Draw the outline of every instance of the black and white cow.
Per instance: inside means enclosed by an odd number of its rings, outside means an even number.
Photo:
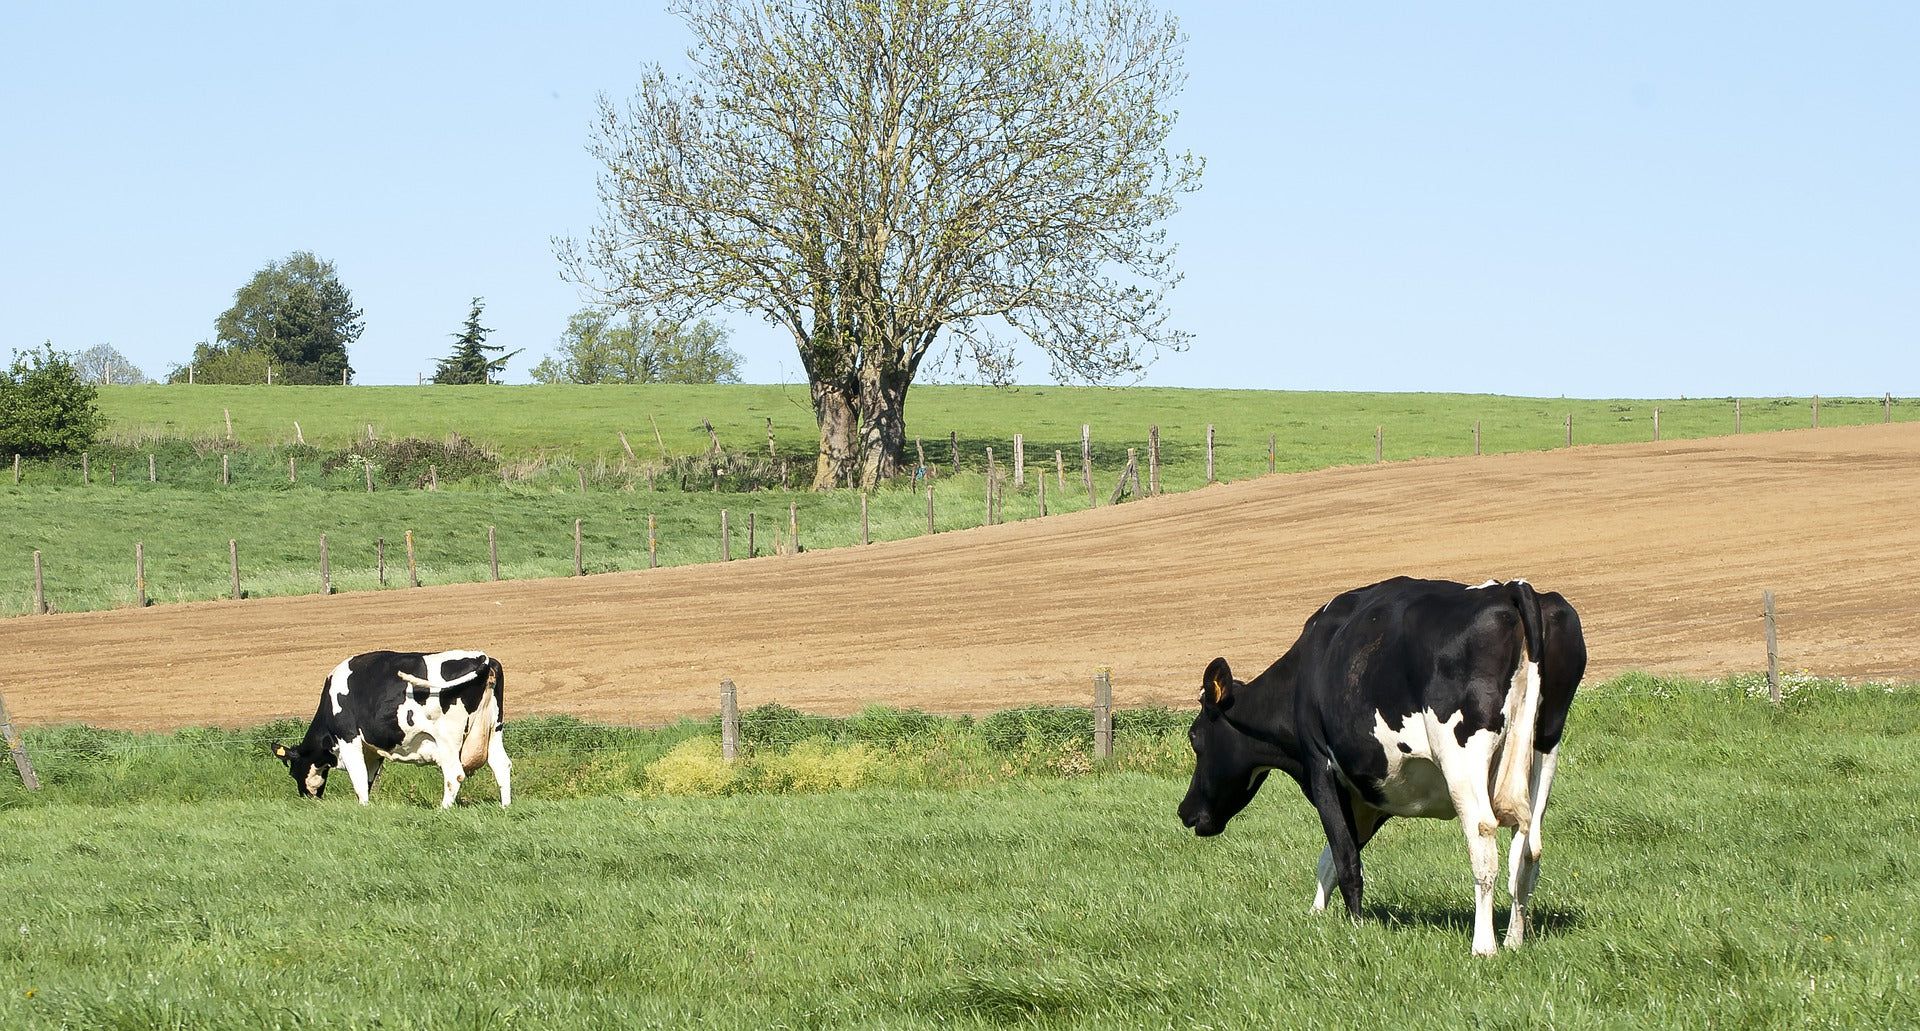
[[[457,650],[430,653],[377,651],[352,656],[340,663],[325,679],[318,709],[303,741],[292,748],[274,742],[273,753],[287,764],[301,796],[319,798],[324,792],[328,772],[336,766],[346,770],[361,803],[365,804],[385,760],[439,765],[444,777],[443,808],[451,807],[467,774],[487,764],[499,785],[501,805],[510,805],[510,761],[504,749],[502,736],[504,673],[501,663],[482,652]]]
[[[1467,840],[1475,889],[1474,955],[1496,953],[1492,908],[1499,861],[1496,829],[1514,828],[1509,857],[1512,910],[1505,944],[1517,948],[1525,935],[1526,907],[1537,881],[1544,813],[1566,718],[1587,658],[1579,617],[1562,595],[1537,592],[1523,580],[1479,585],[1397,578],[1339,595],[1309,618],[1295,644],[1265,672],[1246,683],[1234,679],[1226,659],[1215,658],[1205,671],[1200,711],[1189,732],[1196,759],[1192,783],[1177,813],[1200,836],[1216,835],[1248,804],[1272,769],[1293,777],[1318,812],[1328,844],[1320,856],[1314,911],[1322,911],[1336,882],[1354,919],[1361,915],[1361,850],[1389,816],[1458,818]]]

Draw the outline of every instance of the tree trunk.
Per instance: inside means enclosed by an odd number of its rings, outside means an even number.
[[[819,429],[819,447],[812,490],[828,490],[844,483],[858,464],[860,440],[854,384],[834,381],[816,381],[811,385],[814,408]]]
[[[904,408],[911,375],[903,370],[884,368],[879,362],[862,369],[859,399],[861,455],[860,460],[860,480],[864,489],[872,489],[897,475],[906,468]]]

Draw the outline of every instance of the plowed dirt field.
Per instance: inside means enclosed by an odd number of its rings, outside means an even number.
[[[1398,574],[1476,581],[1519,577],[1566,595],[1582,614],[1591,654],[1588,683],[1628,670],[1710,676],[1765,668],[1762,590],[1777,593],[1782,668],[1855,678],[1920,680],[1920,424],[1908,423],[1350,467],[1247,481],[1063,516],[852,549],[573,579],[476,584],[15,618],[0,622],[7,664],[0,687],[19,724],[79,721],[120,728],[233,725],[312,714],[325,673],[347,653],[373,649],[485,648],[506,663],[508,713],[566,712],[599,722],[648,723],[716,711],[722,677],[736,681],[743,709],[775,701],[814,713],[846,713],[875,702],[947,713],[1090,702],[1094,669],[1112,667],[1116,704],[1192,704],[1204,664],[1222,654],[1248,677],[1280,655],[1311,611],[1338,592]]]

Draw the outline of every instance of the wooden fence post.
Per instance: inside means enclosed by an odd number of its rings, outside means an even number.
[[[863,546],[870,544],[868,505],[869,503],[868,492],[862,490],[861,497],[861,538]]]
[[[657,421],[653,415],[649,413],[649,418],[650,424],[656,437],[656,442],[661,455],[661,459],[663,463],[668,461],[668,455],[664,442],[657,425]]]
[[[290,485],[297,484],[296,459],[290,456],[289,459],[289,481]]]
[[[379,586],[384,588],[386,585],[384,551],[384,536],[376,537],[377,567],[377,579]]]
[[[574,525],[574,540],[575,576],[584,576],[582,535],[581,531],[582,519],[576,519]]]
[[[731,561],[730,548],[730,527],[728,510],[723,508],[720,513],[721,561]]]
[[[655,517],[649,513],[648,520],[648,538],[647,542],[648,556],[648,569],[657,568],[657,540],[655,530]]]
[[[1277,435],[1270,433],[1269,438],[1268,461],[1269,459],[1269,473],[1272,474],[1276,472],[1277,460]]]
[[[1819,406],[1820,402],[1819,395],[1815,394],[1812,400],[1812,428],[1818,428],[1819,424]]]
[[[960,456],[957,443],[957,431],[950,431],[950,451],[951,469],[956,475],[960,469]]]
[[[1110,759],[1112,755],[1113,737],[1113,719],[1111,689],[1111,671],[1109,667],[1099,667],[1095,674],[1095,696],[1093,710],[1095,756],[1100,759]]]
[[[4,738],[23,783],[27,790],[36,791],[40,790],[40,783],[18,730],[14,725],[4,700],[4,696],[0,694],[0,736]]]
[[[363,470],[365,481],[366,492],[371,493],[375,490],[371,478],[371,462],[368,460],[363,460]]]
[[[491,525],[488,528],[488,544],[491,579],[497,582],[500,578],[497,551],[495,526]]]
[[[1763,591],[1763,603],[1768,671],[1767,675],[1770,701],[1777,704],[1781,699],[1778,664],[1777,624],[1774,593],[1771,589]]]
[[[240,600],[242,596],[239,565],[237,555],[237,540],[230,539],[229,544],[230,569],[233,600]]]
[[[1062,450],[1056,449],[1056,486],[1061,489],[1064,489],[1064,463]]]
[[[770,461],[778,458],[774,427],[771,418],[766,418],[767,426]]]
[[[144,543],[136,541],[136,606],[142,608],[147,607],[149,603],[146,591],[146,580],[144,568]]]
[[[629,443],[623,431],[617,431],[618,440],[619,439],[628,460],[637,460]]]
[[[1014,482],[1017,489],[1024,487],[1024,435],[1016,432],[1013,436],[1014,462]]]
[[[1090,432],[1090,426],[1083,423],[1082,432],[1082,465],[1083,479],[1089,498],[1089,508],[1094,508],[1097,502],[1093,484],[1091,455]]]
[[[157,471],[155,455],[150,452],[149,457],[149,482],[157,482]]]
[[[1215,481],[1215,424],[1208,424],[1206,438],[1206,483],[1210,484]]]
[[[1481,439],[1481,420],[1477,419],[1474,424],[1473,436],[1474,442],[1474,455],[1478,456],[1482,454]]]
[[[995,525],[995,489],[997,477],[993,448],[989,445],[986,449],[986,502],[985,525]]]
[[[21,457],[18,453],[15,453],[13,463],[13,484],[18,485],[20,481]]]
[[[296,442],[304,446],[304,437],[299,422],[294,419],[293,424],[296,434]]]
[[[926,462],[922,437],[916,436],[915,441],[917,460],[917,470],[926,470]]]
[[[1652,414],[1653,440],[1657,443],[1660,439],[1660,408],[1654,407]],[[1569,425],[1571,425],[1570,421],[1571,417],[1569,415]]]
[[[1036,477],[1036,481],[1038,492],[1038,516],[1045,517],[1047,513],[1045,478],[1043,473]]]
[[[1128,460],[1123,466],[1118,480],[1110,498],[1110,505],[1119,504],[1131,484],[1136,496],[1138,496],[1138,482],[1136,449],[1128,448]]]
[[[789,538],[793,553],[797,554],[801,549],[798,529],[797,512],[797,502],[790,502],[789,521]]]
[[[1741,404],[1740,399],[1736,398],[1734,406],[1734,433],[1737,435],[1741,433]]]
[[[420,587],[420,582],[418,576],[414,540],[411,529],[405,531],[405,541],[409,581],[412,587]]]
[[[82,457],[83,486],[90,486],[90,468],[89,453],[83,450]],[[1816,415],[1816,425],[1817,423],[1817,413]]]
[[[1148,457],[1149,471],[1147,492],[1149,496],[1157,496],[1160,492],[1159,469],[1159,427],[1155,424],[1149,426],[1148,449]]]
[[[326,595],[334,594],[330,571],[330,560],[327,534],[323,533],[320,536],[320,566],[321,594]]]
[[[935,532],[935,516],[934,491],[930,484],[927,489],[926,503],[927,523],[927,531],[930,535]]]
[[[1573,446],[1573,417],[1571,412],[1566,415],[1565,422],[1565,438],[1567,447]],[[1655,419],[1657,426],[1657,409]]]
[[[230,477],[229,456],[223,453],[222,458],[222,482],[223,486],[230,484]]]
[[[736,686],[728,677],[721,682],[721,728],[723,760],[732,761],[736,759],[739,751],[740,731]]]
[[[1884,422],[1890,424],[1891,420],[1891,397],[1890,392],[1886,392],[1884,399],[1884,407],[1885,415]]]
[[[757,521],[755,511],[749,510],[748,534],[749,550],[748,555],[749,559],[757,557],[756,525]]]
[[[1383,462],[1384,432],[1384,426],[1376,425],[1376,464]]]
[[[434,491],[438,491],[439,487],[437,472],[437,465],[430,464],[429,473],[430,489]]]
[[[42,556],[40,551],[36,550],[33,554],[34,576],[34,591],[33,614],[46,614],[48,610],[45,595]]]

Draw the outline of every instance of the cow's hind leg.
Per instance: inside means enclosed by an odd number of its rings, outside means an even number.
[[[1531,799],[1531,823],[1526,827],[1516,831],[1509,846],[1510,892],[1512,899],[1511,918],[1504,942],[1507,948],[1518,948],[1523,942],[1527,927],[1527,908],[1537,883],[1540,857],[1542,852],[1542,822],[1557,761],[1557,749],[1553,752],[1536,754],[1529,780],[1529,792]]]
[[[1490,778],[1497,735],[1487,730],[1472,734],[1463,746],[1451,730],[1444,728],[1429,737],[1434,743],[1435,759],[1445,779],[1468,849],[1473,876],[1475,905],[1473,953],[1481,957],[1498,954],[1492,916],[1499,864],[1498,823],[1490,797]]]
[[[488,749],[487,764],[492,771],[498,785],[501,805],[506,808],[511,801],[510,774],[512,763],[504,748],[502,727],[496,723],[492,731]]]
[[[443,798],[440,806],[444,809],[452,807],[466,775],[457,749],[443,747],[436,741],[433,751],[433,757],[443,774]]]

